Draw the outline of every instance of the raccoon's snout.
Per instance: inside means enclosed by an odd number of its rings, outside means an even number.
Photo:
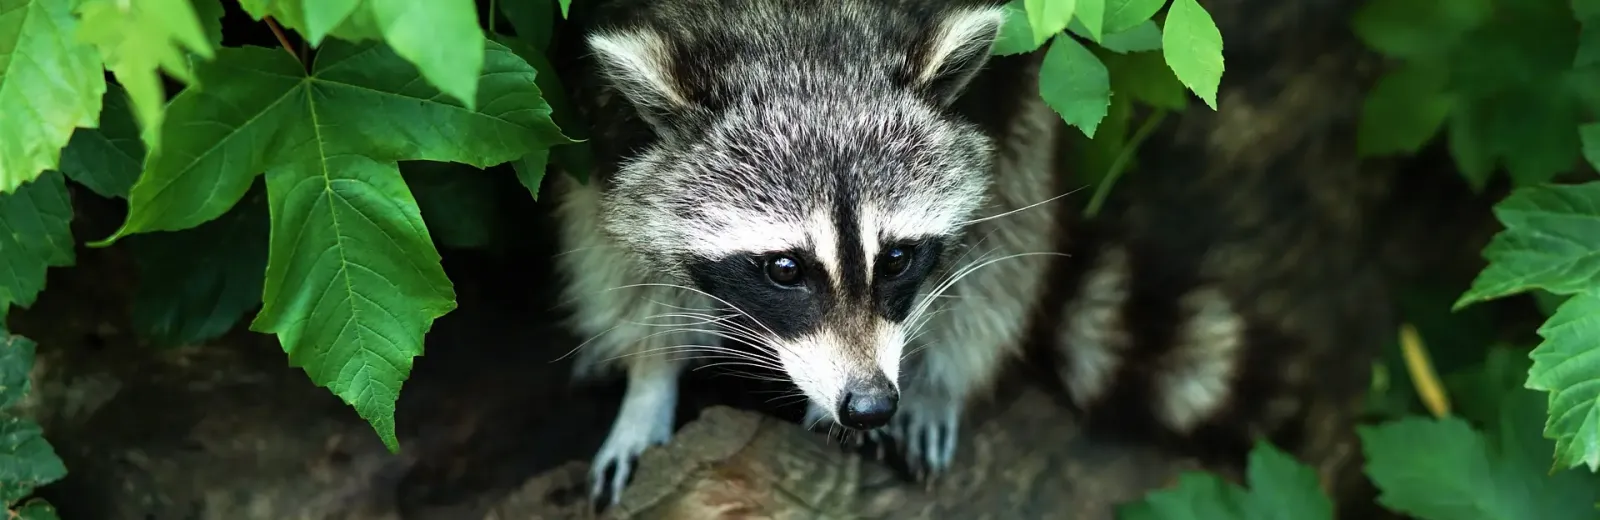
[[[892,382],[880,372],[875,373],[868,379],[852,378],[845,387],[843,395],[838,404],[837,415],[842,425],[855,430],[868,430],[878,428],[887,424],[897,410],[898,393]]]

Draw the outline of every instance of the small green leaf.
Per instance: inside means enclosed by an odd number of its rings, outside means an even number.
[[[1539,84],[1515,90],[1492,107],[1490,136],[1498,145],[1504,160],[1505,167],[1515,186],[1525,186],[1543,183],[1561,174],[1569,172],[1578,164],[1581,156],[1581,144],[1574,128],[1578,126],[1580,110],[1572,98],[1563,95],[1563,88],[1557,84]]]
[[[1176,487],[1152,492],[1140,501],[1119,506],[1116,515],[1118,520],[1214,520],[1244,518],[1243,507],[1244,491],[1211,474],[1199,473],[1180,474]]]
[[[990,54],[1005,56],[1031,52],[1039,48],[1043,42],[1034,38],[1034,34],[1028,14],[1022,0],[1012,0],[1004,6],[1006,17]]]
[[[423,77],[443,92],[456,98],[469,110],[474,109],[477,98],[476,91],[484,63],[485,37],[479,25],[477,13],[473,0],[366,0],[366,5],[375,23],[394,52],[417,66]]]
[[[202,27],[202,31],[206,40],[209,44],[208,48],[220,48],[222,44],[223,18],[225,14],[225,9],[222,4],[222,0],[189,0]]]
[[[1035,45],[1039,46],[1067,27],[1068,23],[1072,20],[1076,6],[1076,0],[1024,0],[1025,8]]]
[[[1498,146],[1486,135],[1487,120],[1485,108],[1463,103],[1456,105],[1450,116],[1447,134],[1449,150],[1456,166],[1473,190],[1481,192],[1497,166]]]
[[[514,170],[519,181],[529,192],[533,199],[538,200],[542,181],[546,173],[549,151],[536,151],[513,163]]]
[[[1150,106],[1175,111],[1182,111],[1189,102],[1184,86],[1179,82],[1160,54],[1153,52],[1140,52],[1123,55],[1114,54],[1103,56],[1102,60],[1110,72],[1112,91],[1120,96],[1129,97]]]
[[[1443,125],[1454,103],[1454,98],[1447,93],[1448,70],[1438,62],[1418,61],[1383,76],[1368,94],[1364,103],[1358,130],[1357,149],[1360,156],[1371,156],[1404,153],[1414,153],[1435,136]]]
[[[35,363],[36,343],[25,337],[11,334],[0,324],[0,409],[9,409],[27,394],[31,387],[31,371]]]
[[[1210,15],[1194,0],[1174,0],[1168,12],[1162,38],[1162,50],[1167,63],[1181,82],[1203,100],[1211,109],[1216,110],[1216,96],[1224,68],[1223,48],[1221,35]]]
[[[69,224],[73,213],[64,178],[58,171],[47,171],[36,179],[7,194],[0,195],[0,233],[0,273],[0,310],[13,306],[30,307],[44,288],[47,268],[73,265],[75,261],[74,245]]]
[[[44,438],[41,427],[32,421],[17,417],[0,417],[0,500],[9,504],[29,496],[37,488],[64,478],[68,472],[48,441]]]
[[[1105,33],[1105,20],[1106,0],[1075,0],[1074,19],[1082,24],[1092,41],[1099,42]]]
[[[59,520],[58,513],[52,505],[41,499],[33,499],[26,502],[22,507],[15,510],[16,515],[15,520]]]
[[[1580,138],[1582,145],[1583,155],[1588,162],[1596,171],[1600,171],[1600,123],[1589,123],[1579,127]]]
[[[1445,53],[1472,30],[1487,21],[1491,12],[1491,0],[1371,0],[1364,3],[1353,17],[1353,31],[1369,47],[1393,58],[1420,58]]]
[[[189,0],[82,0],[76,9],[81,19],[80,34],[82,40],[95,44],[104,59],[105,66],[128,91],[136,118],[144,129],[160,129],[166,98],[159,71],[164,71],[181,81],[191,82],[190,54],[209,61],[214,52],[205,28]],[[159,148],[161,133],[156,131],[143,132],[149,149]]]
[[[219,337],[233,329],[243,315],[260,304],[266,267],[269,221],[264,192],[256,191],[219,218],[190,229],[138,235],[129,238],[130,250],[139,269],[139,281],[133,307],[132,324],[139,334],[162,348],[197,344]]]
[[[76,40],[79,25],[70,12],[71,0],[0,0],[0,116],[0,194],[10,193],[46,170],[57,168],[61,151],[68,143],[76,127],[96,127],[106,86],[99,58],[93,48]]]
[[[80,128],[73,135],[67,147],[62,151],[60,171],[76,182],[107,198],[126,198],[129,190],[139,176],[144,158],[144,149],[138,126],[134,119],[124,90],[114,84],[109,86],[103,100],[104,110],[101,115],[99,128]]]
[[[559,0],[559,4],[561,12],[563,19],[567,18],[572,0]]]
[[[1104,30],[1108,33],[1123,32],[1150,21],[1151,17],[1165,4],[1167,0],[1104,0],[1105,6],[1105,15]]]
[[[1590,291],[1600,285],[1600,181],[1576,185],[1543,185],[1518,188],[1494,207],[1494,213],[1506,228],[1495,235],[1482,254],[1490,262],[1474,281],[1471,287],[1453,306],[1458,309],[1472,303],[1489,300],[1538,288],[1558,294],[1573,294]]]
[[[1160,50],[1162,35],[1160,28],[1153,22],[1147,21],[1126,30],[1106,34],[1099,42],[1102,48],[1117,53],[1127,53]]]
[[[1110,102],[1111,92],[1108,71],[1096,56],[1068,35],[1063,34],[1054,38],[1041,65],[1039,76],[1039,92],[1044,101],[1068,123],[1081,129],[1087,137],[1093,138],[1096,127],[1105,116]]]
[[[357,8],[362,0],[301,0],[303,4],[304,27],[302,31],[309,43],[314,46],[320,45],[326,36],[345,21]]]

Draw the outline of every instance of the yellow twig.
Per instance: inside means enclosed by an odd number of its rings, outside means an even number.
[[[1417,392],[1424,404],[1435,417],[1443,417],[1450,414],[1449,400],[1439,379],[1431,364],[1428,353],[1415,327],[1405,323],[1401,328],[1400,343],[1407,368]]]

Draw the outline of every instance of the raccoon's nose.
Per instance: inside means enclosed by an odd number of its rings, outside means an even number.
[[[838,405],[837,413],[842,425],[857,430],[869,430],[885,426],[897,410],[898,394],[892,383],[880,372],[865,380],[853,380],[846,386],[844,395]]]

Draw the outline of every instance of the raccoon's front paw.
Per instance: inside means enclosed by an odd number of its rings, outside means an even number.
[[[619,416],[610,433],[595,457],[590,467],[591,500],[597,510],[614,505],[619,501],[623,489],[628,485],[641,453],[651,446],[668,443],[672,434],[672,421],[670,411],[664,420],[654,417],[647,420],[628,420],[627,415]]]
[[[913,477],[922,480],[937,476],[947,469],[953,460],[958,438],[961,407],[957,400],[931,399],[903,399],[898,412],[886,427],[872,432],[873,440],[881,447],[890,439]]]

